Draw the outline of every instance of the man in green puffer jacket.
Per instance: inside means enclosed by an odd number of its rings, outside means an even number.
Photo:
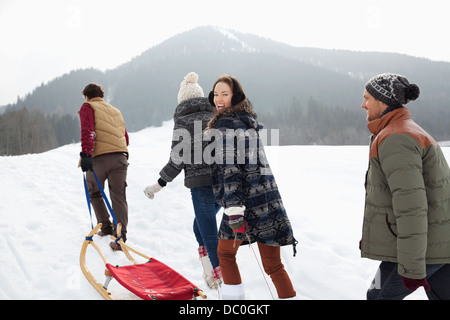
[[[362,238],[360,245],[362,257],[382,261],[379,269],[367,293],[367,299],[402,299],[423,285],[429,299],[450,299],[450,170],[440,147],[432,137],[412,120],[410,111],[402,105],[418,98],[420,91],[418,86],[410,83],[405,77],[395,74],[381,74],[369,80],[365,86],[362,108],[366,110],[369,131],[372,133],[369,157],[369,166],[366,175],[365,187],[366,191]]]

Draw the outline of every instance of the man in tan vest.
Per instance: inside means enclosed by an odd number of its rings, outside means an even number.
[[[126,197],[126,182],[128,162],[128,150],[129,138],[121,112],[103,100],[104,91],[101,85],[91,83],[85,87],[82,93],[86,100],[79,110],[81,129],[81,141],[80,164],[82,171],[86,173],[86,179],[90,198],[98,223],[102,223],[102,227],[98,234],[102,236],[116,234],[116,226],[110,220],[110,216],[92,171],[94,170],[103,189],[106,179],[108,183],[112,208],[117,221],[122,224],[121,236],[125,242],[128,220],[128,209]],[[112,250],[121,250],[120,246],[115,241],[110,243]]]

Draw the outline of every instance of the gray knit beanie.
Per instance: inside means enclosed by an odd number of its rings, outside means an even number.
[[[375,76],[366,83],[365,88],[374,98],[384,103],[393,109],[400,107],[412,100],[418,99],[420,92],[419,87],[415,84],[410,84],[406,77],[397,74],[385,73]]]

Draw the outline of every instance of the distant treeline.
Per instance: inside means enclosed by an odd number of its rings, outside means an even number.
[[[329,107],[312,97],[303,105],[295,96],[288,107],[282,108],[274,108],[269,111],[259,110],[257,105],[253,106],[258,115],[258,120],[263,123],[265,129],[279,129],[279,145],[364,145],[369,143],[370,133],[367,128],[366,113],[360,107],[353,110],[337,107]],[[56,114],[46,115],[39,109],[28,110],[24,107],[19,109],[9,109],[0,115],[0,156],[7,155],[17,155],[43,152],[64,145],[80,141],[80,126],[78,116]],[[433,110],[415,110],[411,111],[416,122],[427,130],[437,141],[448,140],[444,132],[450,132],[450,123],[445,115],[439,119],[439,115],[448,114],[448,112],[433,112]],[[148,126],[159,126],[161,122],[148,124]]]
[[[79,119],[69,115],[44,115],[42,111],[38,110],[34,110],[30,111],[24,107],[18,110],[10,110],[0,115],[0,155],[19,155],[31,153],[40,153],[67,144],[79,141],[80,134]]]
[[[264,125],[265,129],[279,129],[279,145],[322,144],[334,145],[345,144],[367,144],[369,134],[365,125],[365,113],[347,110],[339,108],[331,109],[311,98],[306,106],[302,106],[297,99],[293,97],[291,106],[282,110],[273,110],[269,112],[258,112],[258,118]],[[67,144],[80,141],[80,131],[79,118],[68,115],[46,115],[40,110],[29,110],[25,108],[17,110],[9,110],[0,115],[0,155],[17,155],[43,152]]]
[[[296,98],[293,98],[290,107],[282,110],[273,110],[269,112],[258,112],[258,119],[264,123],[265,128],[270,129],[279,129],[279,141],[280,145],[355,145],[368,144],[370,134],[367,129],[366,115],[362,109],[350,110],[338,107],[334,108],[328,107],[320,103],[311,97],[306,106],[302,106]]]

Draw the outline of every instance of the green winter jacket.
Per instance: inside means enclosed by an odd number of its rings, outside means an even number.
[[[426,276],[426,264],[450,264],[450,170],[440,147],[433,138],[412,120],[408,108],[401,107],[368,124],[368,128],[373,135],[370,148],[369,163],[365,185],[366,191],[361,248],[361,256],[375,260],[397,262],[399,274],[407,278],[421,279]]]

